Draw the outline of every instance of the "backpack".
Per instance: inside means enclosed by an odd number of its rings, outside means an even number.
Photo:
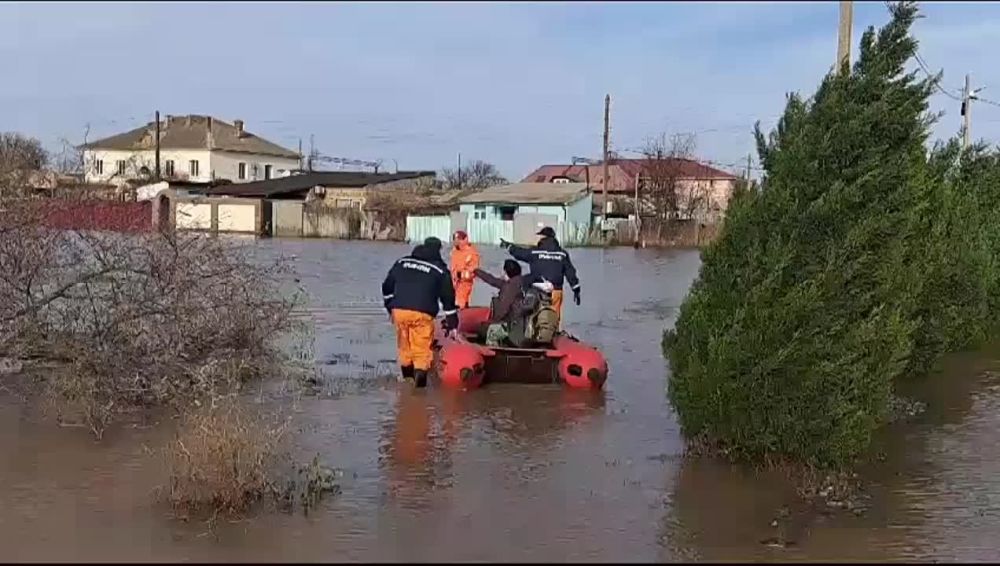
[[[558,316],[555,310],[550,306],[544,305],[528,318],[527,336],[533,341],[540,344],[551,344],[555,337],[558,331]]]
[[[533,342],[540,344],[550,344],[554,339],[558,330],[558,315],[552,307],[551,294],[533,286],[524,292],[524,298],[525,313],[527,317],[525,333],[526,337]]]

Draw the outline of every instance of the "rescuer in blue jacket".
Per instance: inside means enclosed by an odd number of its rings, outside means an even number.
[[[552,296],[552,307],[561,318],[561,311],[563,299],[563,285],[564,279],[569,283],[574,294],[574,303],[579,306],[581,302],[581,287],[576,270],[567,252],[561,248],[554,231],[551,227],[544,227],[537,234],[540,238],[538,245],[532,248],[521,247],[501,239],[501,247],[506,247],[513,258],[529,264],[532,277],[537,280],[547,280],[555,287]]]
[[[384,304],[392,317],[397,333],[398,356],[403,378],[414,378],[416,387],[425,387],[433,359],[434,320],[439,311],[439,301],[445,315],[443,327],[450,332],[458,327],[458,310],[455,304],[455,294],[450,273],[440,254],[442,244],[438,238],[428,238],[423,244],[416,246],[411,254],[398,260],[389,271],[382,285]]]

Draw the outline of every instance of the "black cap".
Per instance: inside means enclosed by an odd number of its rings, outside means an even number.
[[[442,242],[439,238],[431,236],[425,239],[423,245],[433,251],[437,251],[439,252],[442,248]]]
[[[557,237],[554,231],[551,227],[546,226],[541,229],[536,235],[549,237],[553,238]]]

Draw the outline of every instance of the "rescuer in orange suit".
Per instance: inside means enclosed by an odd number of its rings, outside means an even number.
[[[414,248],[411,254],[400,259],[392,266],[382,284],[384,305],[392,318],[397,331],[398,359],[404,379],[414,379],[416,387],[425,387],[433,359],[434,320],[439,311],[439,301],[445,315],[443,327],[449,333],[458,327],[458,312],[455,302],[451,275],[440,254],[442,244],[440,240],[432,237]]]
[[[475,278],[474,271],[480,267],[480,258],[478,250],[468,240],[468,234],[460,229],[453,234],[453,248],[450,259],[452,279],[456,297],[456,305],[461,309],[468,308],[473,289]]]

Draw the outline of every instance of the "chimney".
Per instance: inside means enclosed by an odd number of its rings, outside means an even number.
[[[234,125],[237,131],[237,137],[241,138],[244,137],[244,122],[239,119],[234,120]]]
[[[207,118],[207,128],[209,132],[211,132],[213,127],[213,119],[210,115]]]

